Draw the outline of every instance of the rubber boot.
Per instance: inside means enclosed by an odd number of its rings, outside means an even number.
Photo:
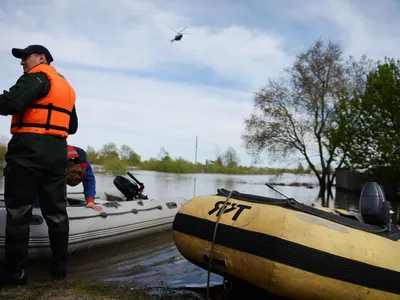
[[[64,230],[49,230],[49,235],[52,253],[50,271],[51,276],[56,280],[61,280],[66,277],[67,269],[67,252],[68,246],[69,232]]]
[[[5,251],[5,262],[3,270],[0,274],[0,285],[26,285],[27,283],[26,265],[28,250],[29,238],[29,234],[22,234],[24,235],[10,236],[6,236]]]

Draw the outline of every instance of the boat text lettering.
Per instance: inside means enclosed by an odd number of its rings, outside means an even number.
[[[249,210],[253,207],[245,205],[229,202],[228,201],[225,209],[223,213],[224,214],[237,210],[235,214],[233,215],[232,220],[237,220],[237,219],[244,210],[247,209]],[[217,212],[216,216],[218,217],[221,212],[222,209],[225,202],[226,201],[219,201],[215,203],[215,207],[207,213],[210,215],[215,214],[213,213]]]

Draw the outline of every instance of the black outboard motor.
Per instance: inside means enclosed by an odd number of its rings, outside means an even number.
[[[390,202],[386,200],[386,198],[380,186],[375,182],[366,182],[363,187],[360,197],[359,203],[359,207],[360,213],[365,223],[373,225],[389,225],[390,221]]]
[[[140,188],[137,184],[122,176],[119,175],[114,178],[113,182],[117,189],[125,196],[126,200],[133,200],[136,195],[137,195]]]
[[[143,199],[148,199],[147,196],[141,194],[144,188],[144,187],[143,183],[139,182],[131,173],[127,172],[127,174],[135,181],[132,181],[122,176],[118,175],[114,178],[113,182],[117,189],[123,194],[126,199],[126,200]]]

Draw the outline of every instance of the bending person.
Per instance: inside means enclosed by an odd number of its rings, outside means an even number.
[[[94,174],[91,165],[87,159],[86,152],[82,149],[78,147],[74,146],[68,145],[68,167],[67,184],[71,186],[75,186],[82,182],[84,190],[84,194],[86,201],[86,207],[92,209],[96,211],[101,211],[102,207],[98,205],[95,205],[96,186],[96,182]]]

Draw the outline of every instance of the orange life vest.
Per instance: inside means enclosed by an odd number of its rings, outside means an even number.
[[[23,133],[33,133],[60,136],[67,139],[71,112],[75,103],[76,96],[74,90],[65,78],[56,71],[54,67],[46,64],[41,64],[31,69],[28,73],[34,73],[41,72],[46,75],[50,82],[50,91],[46,96],[39,99],[25,108],[21,114],[13,115],[11,122],[10,134]]]

